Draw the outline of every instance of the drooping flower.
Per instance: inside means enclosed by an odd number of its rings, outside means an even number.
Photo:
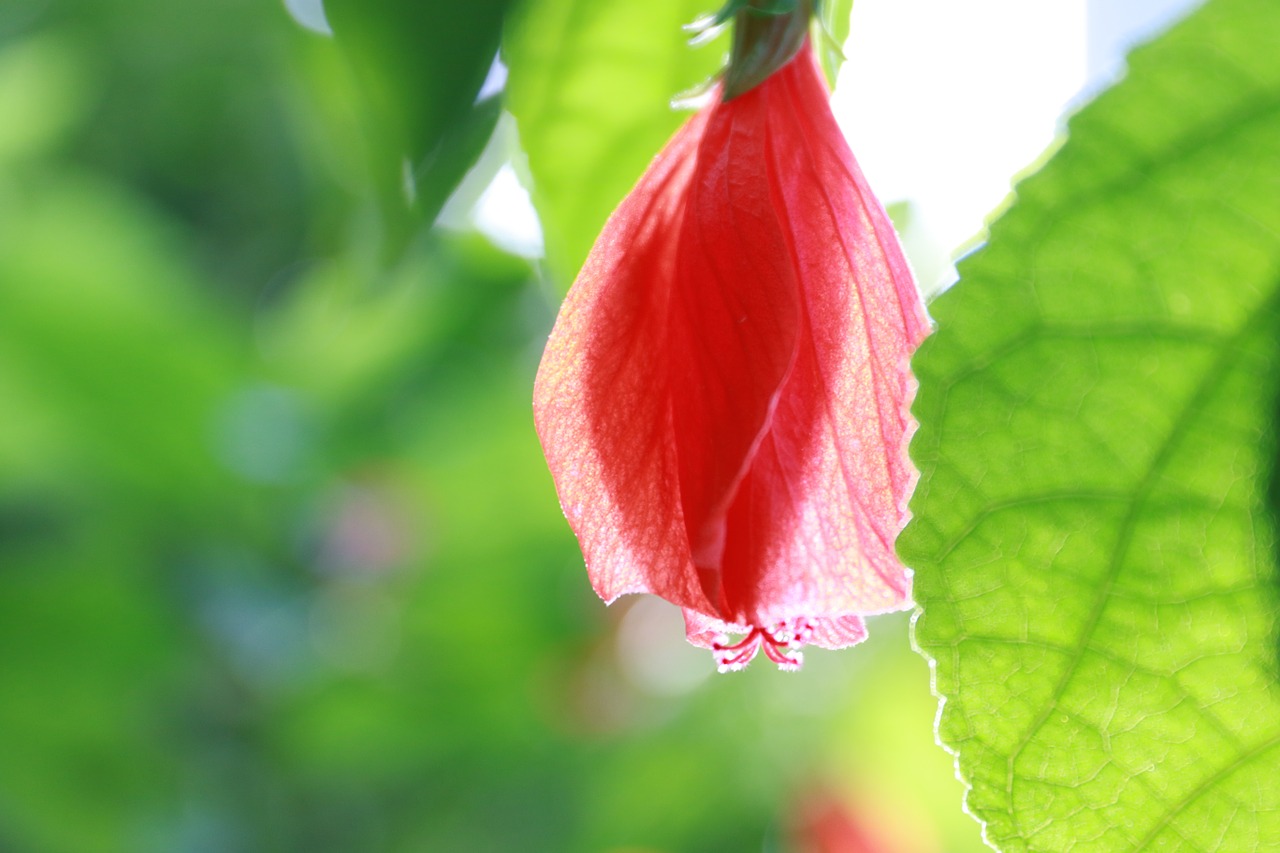
[[[915,426],[908,409],[915,388],[907,359],[929,330],[927,315],[889,220],[867,185],[829,109],[826,84],[807,40],[793,59],[742,95],[717,99],[685,123],[610,218],[563,305],[538,372],[533,402],[536,424],[566,517],[579,539],[594,589],[607,603],[626,593],[654,593],[683,608],[690,641],[712,649],[722,670],[742,668],[761,650],[782,668],[798,668],[801,644],[840,648],[865,638],[864,616],[910,605],[910,576],[893,551],[917,475],[905,452]]]

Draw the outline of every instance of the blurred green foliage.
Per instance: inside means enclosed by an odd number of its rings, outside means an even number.
[[[540,456],[528,409],[532,374],[556,304],[535,263],[503,253],[473,231],[432,228],[433,215],[395,212],[385,176],[467,125],[474,89],[492,57],[457,68],[471,88],[435,95],[429,56],[404,79],[361,64],[366,45],[327,38],[298,27],[281,6],[246,0],[193,4],[140,0],[59,0],[0,6],[0,596],[0,849],[17,851],[734,850],[801,850],[811,802],[831,802],[849,820],[895,838],[893,851],[978,849],[977,830],[960,812],[949,758],[932,744],[926,666],[907,651],[904,619],[876,620],[868,646],[844,655],[813,653],[804,673],[711,677],[711,656],[686,646],[674,610],[623,603],[606,611],[591,592]],[[473,58],[496,47],[492,18],[453,17]],[[344,4],[335,28],[381,33],[387,7]],[[461,172],[422,170],[419,191],[443,199]],[[367,74],[392,75],[395,90],[372,96]],[[376,123],[398,107],[409,131]],[[484,132],[457,144],[469,163]]]

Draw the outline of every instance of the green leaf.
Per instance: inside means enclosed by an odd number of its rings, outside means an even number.
[[[533,180],[533,199],[543,223],[548,263],[561,285],[567,285],[580,267],[609,213],[632,187],[650,161],[689,114],[672,109],[671,99],[709,80],[720,69],[725,51],[721,42],[691,48],[682,26],[718,8],[718,0],[655,0],[609,3],[592,0],[531,0],[511,22],[504,45],[504,57],[509,67],[508,106],[516,118]]]
[[[472,107],[497,53],[504,16],[514,0],[473,0],[467,3],[414,0],[327,0],[325,7],[339,45],[349,61],[363,95],[361,120],[369,137],[373,177],[382,205],[391,257],[397,255],[417,223],[432,221],[445,200],[478,156],[496,121],[496,102]]]
[[[1255,850],[1280,840],[1280,712],[1275,535],[1268,491],[1275,472],[1280,335],[1280,7],[1271,0],[1215,0],[1132,58],[1129,78],[1072,119],[1069,140],[1041,172],[1020,184],[1015,205],[992,226],[989,244],[960,265],[961,283],[932,305],[939,329],[917,355],[919,433],[911,448],[923,475],[899,551],[917,571],[917,644],[935,665],[940,740],[956,753],[970,811],[983,822],[989,842],[1005,850]]]
[[[821,36],[817,42],[819,57],[829,84],[834,87],[840,66],[844,62],[843,48],[850,34],[851,16],[854,0],[822,0],[820,7],[822,30]]]

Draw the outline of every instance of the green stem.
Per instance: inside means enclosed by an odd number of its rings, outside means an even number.
[[[725,7],[734,13],[734,34],[729,65],[725,75],[724,99],[727,100],[745,93],[761,83],[793,58],[804,44],[809,32],[809,23],[818,0],[734,0]]]

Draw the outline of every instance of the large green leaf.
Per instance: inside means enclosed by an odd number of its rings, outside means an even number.
[[[1277,681],[1275,533],[1269,497],[1275,466],[1280,337],[1280,7],[1272,0],[1213,0],[1186,22],[1132,56],[1130,77],[1072,119],[1068,141],[1041,172],[1020,184],[1014,206],[992,226],[989,245],[960,265],[961,282],[932,306],[939,328],[914,361],[921,385],[916,411],[922,426],[911,451],[924,473],[899,550],[918,573],[916,641],[935,664],[940,740],[955,752],[971,810],[994,845],[1007,850],[1258,850],[1280,845],[1280,686]]]
[[[689,114],[671,108],[671,99],[709,80],[721,67],[725,49],[721,43],[692,48],[682,26],[719,7],[719,0],[655,0],[609,3],[592,0],[531,0],[509,26],[503,53],[509,67],[508,106],[515,116],[533,179],[533,196],[543,224],[548,262],[561,284],[567,285],[580,266],[609,213],[627,193],[656,153]]]

